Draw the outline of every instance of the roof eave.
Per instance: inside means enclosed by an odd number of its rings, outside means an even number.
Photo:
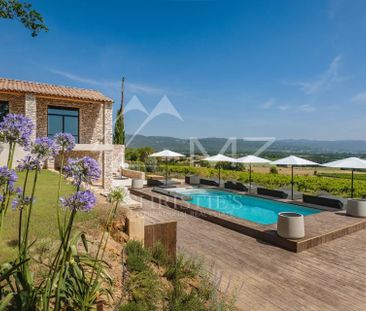
[[[58,95],[46,94],[36,92],[32,91],[12,90],[0,90],[0,93],[11,94],[33,94],[37,96],[37,97],[51,99],[59,99],[73,101],[85,102],[89,102],[108,103],[113,104],[114,102],[111,98],[105,97],[105,99],[86,98],[74,97]]]

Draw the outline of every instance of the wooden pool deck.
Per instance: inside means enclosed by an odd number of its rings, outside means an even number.
[[[205,265],[216,277],[217,283],[223,291],[236,292],[236,306],[241,310],[297,310],[366,310],[366,229],[357,232],[296,254],[207,221],[141,198],[132,196],[143,203],[140,212],[144,215],[146,223],[176,220],[178,224],[177,244],[180,251],[205,260]]]
[[[153,192],[151,188],[145,188],[141,189],[129,189],[133,194],[180,211],[222,226],[249,236],[294,252],[300,252],[305,250],[366,228],[366,219],[350,217],[346,216],[344,211],[329,209],[323,211],[323,212],[311,215],[305,217],[305,231],[306,235],[303,239],[293,240],[281,238],[277,235],[276,224],[268,225],[263,225],[230,216],[194,205],[182,200],[172,198]],[[306,205],[302,204],[302,206],[312,207],[310,205]],[[296,205],[301,203],[293,201]]]

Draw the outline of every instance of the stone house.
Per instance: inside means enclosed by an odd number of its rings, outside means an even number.
[[[8,113],[23,114],[32,119],[35,125],[34,137],[46,136],[51,137],[58,132],[67,132],[73,135],[77,143],[75,149],[69,156],[77,157],[88,155],[96,159],[100,163],[103,174],[100,184],[105,188],[110,187],[112,182],[112,174],[123,162],[123,146],[112,145],[112,112],[113,100],[104,95],[98,91],[33,82],[15,80],[0,78],[0,120]],[[48,165],[57,168],[57,159],[49,161]],[[2,144],[0,151],[4,157],[6,145]],[[18,150],[17,155],[19,158],[24,151]]]

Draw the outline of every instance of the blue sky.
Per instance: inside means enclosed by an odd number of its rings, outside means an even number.
[[[117,109],[120,101],[120,77],[126,76],[126,104],[130,106],[125,116],[127,133],[133,133],[144,123],[140,134],[185,137],[227,137],[272,136],[279,138],[335,139],[366,139],[366,1],[266,1],[262,0],[244,1],[106,1],[32,0],[33,5],[43,14],[50,31],[35,38],[17,22],[0,20],[0,76],[53,83],[71,86],[98,89],[115,100]],[[149,115],[165,95],[164,105],[169,102],[176,108],[176,116],[156,113],[155,119]]]

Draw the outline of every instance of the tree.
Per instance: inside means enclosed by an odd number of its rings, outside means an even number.
[[[113,143],[116,144],[120,144],[124,145],[125,143],[125,138],[124,119],[124,82],[125,78],[123,76],[122,80],[121,97],[121,104],[120,108],[117,113],[117,117],[114,130],[113,139]]]
[[[154,149],[151,147],[143,147],[139,148],[126,148],[125,153],[125,159],[128,161],[136,161],[145,162],[148,158],[148,156],[154,152]]]
[[[143,162],[145,162],[147,158],[148,158],[150,154],[154,153],[154,149],[151,147],[147,146],[147,147],[138,148],[139,160]]]
[[[117,113],[117,116],[114,128],[113,141],[114,144],[122,144],[122,146],[125,142],[124,120],[123,114],[121,114],[121,108],[120,108]]]
[[[18,0],[0,0],[0,18],[9,19],[14,19],[18,20],[27,28],[31,30],[32,38],[38,35],[40,31],[48,31],[48,27],[44,24],[44,20],[40,13],[32,8],[31,3],[21,2]]]

